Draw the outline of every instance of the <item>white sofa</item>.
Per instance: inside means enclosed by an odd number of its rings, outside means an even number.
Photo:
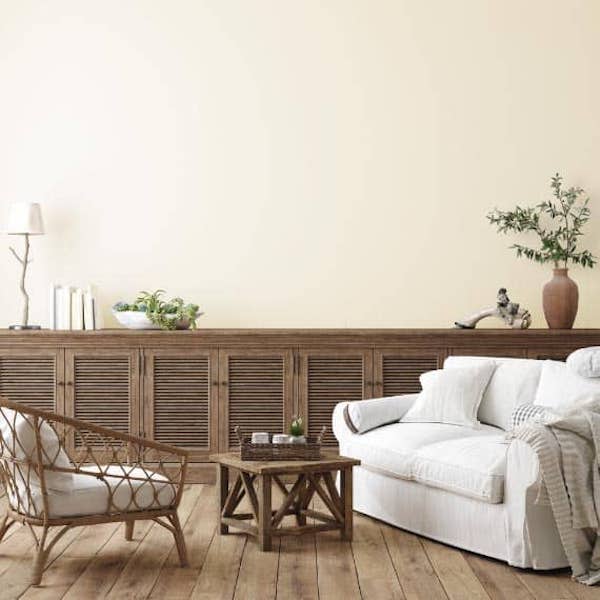
[[[473,428],[435,423],[389,423],[360,434],[355,431],[344,402],[337,405],[333,415],[333,430],[339,442],[341,455],[361,459],[361,465],[354,470],[354,510],[413,532],[458,547],[505,561],[514,566],[538,569],[551,569],[568,566],[549,505],[536,502],[540,484],[538,459],[528,445],[519,440],[506,440],[511,411],[516,404],[533,403],[540,376],[543,361],[523,359],[486,359],[497,361],[497,367],[486,389],[478,413],[481,428]],[[401,416],[413,404],[417,394],[377,400],[382,411]],[[470,366],[484,359],[477,357],[449,357],[443,367]]]

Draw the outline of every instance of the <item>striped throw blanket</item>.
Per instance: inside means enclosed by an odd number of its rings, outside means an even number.
[[[594,398],[568,411],[548,413],[543,417],[525,423],[515,428],[510,435],[524,441],[530,445],[538,457],[544,489],[542,495],[550,503],[564,550],[576,580],[587,585],[594,585],[600,582],[600,477],[599,469],[600,449],[600,399]]]

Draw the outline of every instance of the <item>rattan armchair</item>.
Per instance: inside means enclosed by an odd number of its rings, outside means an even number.
[[[64,416],[27,407],[0,397],[0,482],[7,499],[7,513],[0,521],[0,542],[13,523],[22,523],[28,527],[35,541],[35,557],[32,573],[32,585],[39,585],[50,552],[55,544],[70,528],[109,522],[125,522],[125,539],[132,540],[135,520],[152,520],[171,531],[175,540],[181,566],[188,566],[186,547],[177,511],[183,491],[189,453],[184,450],[122,433]],[[50,534],[51,528],[59,528],[56,533]]]

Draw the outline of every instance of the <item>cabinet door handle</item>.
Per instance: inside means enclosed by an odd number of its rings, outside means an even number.
[[[222,381],[221,384],[223,386],[227,386],[228,384],[228,382],[226,381]]]
[[[67,381],[66,384],[67,386],[71,386],[71,387],[73,386],[73,382],[71,381]]]
[[[381,386],[383,385],[381,381],[376,381],[378,382],[375,382],[376,387],[377,386]]]
[[[218,386],[219,384],[219,382],[215,380],[215,381],[212,382],[213,387],[214,386]]]

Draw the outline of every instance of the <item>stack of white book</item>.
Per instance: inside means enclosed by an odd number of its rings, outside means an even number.
[[[50,329],[65,330],[94,330],[98,328],[96,294],[93,286],[89,285],[83,288],[64,285],[52,284],[50,292],[50,304],[49,325]]]

